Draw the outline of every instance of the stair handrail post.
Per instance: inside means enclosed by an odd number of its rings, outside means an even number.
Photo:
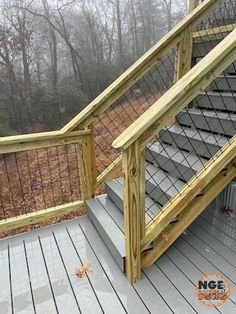
[[[80,177],[80,181],[83,199],[84,200],[86,200],[93,197],[94,195],[97,178],[96,156],[95,147],[95,141],[93,125],[92,124],[86,129],[90,130],[89,134],[84,135],[80,140],[78,144],[79,148],[78,151],[79,161]]]
[[[193,30],[191,26],[184,30],[182,38],[178,44],[177,47],[176,68],[175,73],[174,82],[176,82],[181,78],[191,69],[192,61],[193,41]],[[191,13],[198,5],[198,0],[189,0],[188,14],[189,13]]]
[[[133,283],[139,280],[141,276],[141,242],[145,233],[145,159],[144,155],[145,153],[144,148],[140,147],[139,141],[136,141],[125,150],[124,149],[122,163],[124,178],[124,209],[125,231],[126,258],[125,263],[126,274],[129,281]]]

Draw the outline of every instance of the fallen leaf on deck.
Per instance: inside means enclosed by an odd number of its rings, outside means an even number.
[[[92,269],[91,264],[85,264],[75,269],[75,275],[79,277],[79,278],[83,278],[84,277],[89,273],[93,272]]]

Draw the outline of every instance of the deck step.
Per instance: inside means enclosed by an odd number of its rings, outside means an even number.
[[[158,141],[154,143],[147,146],[146,153],[146,160],[155,165],[157,165],[161,168],[175,176],[185,181],[189,180],[193,177],[195,173],[202,169],[202,167],[206,164],[208,160],[204,158],[199,157],[194,154],[192,154],[166,144],[165,144]]]
[[[219,76],[210,84],[209,89],[215,91],[220,91],[229,92],[231,91],[236,92],[236,76],[234,75],[228,75],[226,76]]]
[[[236,112],[236,94],[229,93],[223,92],[225,93],[221,93],[210,91],[208,93],[204,92],[199,94],[193,102],[193,106],[195,107],[204,108],[202,109],[218,110],[228,112]]]
[[[156,167],[149,163],[146,166],[146,186],[146,192],[149,196],[148,198],[146,195],[146,222],[148,222],[155,214],[159,212],[161,207],[167,203],[169,199],[176,195],[180,189],[184,186],[185,183],[177,178],[172,176],[168,173],[159,168]],[[106,182],[106,190],[110,199],[116,204],[119,209],[123,211],[123,180],[120,178]]]
[[[230,136],[234,136],[236,133],[236,114],[224,113],[210,111],[204,110],[184,110],[177,115],[177,120],[180,125],[189,126],[199,129],[216,133]]]
[[[160,204],[163,206],[173,197],[178,193],[185,184],[186,183],[182,181],[159,168],[156,167],[150,164],[149,163],[146,167],[146,193]]]
[[[189,152],[193,153],[197,150],[199,156],[206,158],[210,158],[219,151],[219,149],[223,147],[229,141],[223,136],[217,135],[213,135],[207,132],[202,131],[198,131],[185,127],[184,127],[176,124],[168,128],[161,129],[159,137],[161,141],[167,144],[176,146],[181,149],[183,149]]]
[[[107,181],[106,182],[106,191],[110,200],[115,204],[116,204],[117,208],[123,213],[123,180],[122,178],[119,178]],[[146,208],[146,222],[150,221],[160,210],[161,206],[154,202],[150,197],[146,196],[145,202]]]
[[[117,263],[122,271],[123,273],[125,270],[124,260],[125,256],[125,247],[124,234],[119,226],[116,221],[121,223],[123,220],[123,215],[120,211],[114,204],[107,196],[102,195],[92,199],[86,200],[86,207],[91,221],[111,253]]]

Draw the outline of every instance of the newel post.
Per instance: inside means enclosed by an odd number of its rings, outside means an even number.
[[[93,127],[91,124],[88,128],[91,132],[88,134],[82,136],[80,141],[79,144],[79,159],[80,179],[82,192],[83,196],[83,200],[89,199],[90,198],[94,196],[94,192],[96,181],[97,175],[96,166],[95,143],[94,136]]]
[[[124,184],[124,207],[125,229],[126,255],[126,274],[130,282],[133,283],[139,280],[141,276],[141,241],[144,236],[145,228],[145,167],[144,148],[141,149],[138,141],[136,141],[123,152],[123,162]]]

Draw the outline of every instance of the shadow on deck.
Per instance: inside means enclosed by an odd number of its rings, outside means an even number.
[[[70,314],[79,313],[133,313],[137,314],[152,313],[236,313],[236,217],[229,217],[212,208],[207,209],[153,266],[142,272],[142,280],[136,284],[130,285],[118,267],[93,226],[87,217],[79,218],[74,220],[6,239],[0,241],[0,314],[13,313],[66,313]],[[198,279],[207,273],[217,273],[224,274],[231,283],[231,293],[230,298],[221,308],[206,308],[195,298],[195,285]],[[93,272],[82,279],[74,275],[75,268],[86,263],[91,264]]]

